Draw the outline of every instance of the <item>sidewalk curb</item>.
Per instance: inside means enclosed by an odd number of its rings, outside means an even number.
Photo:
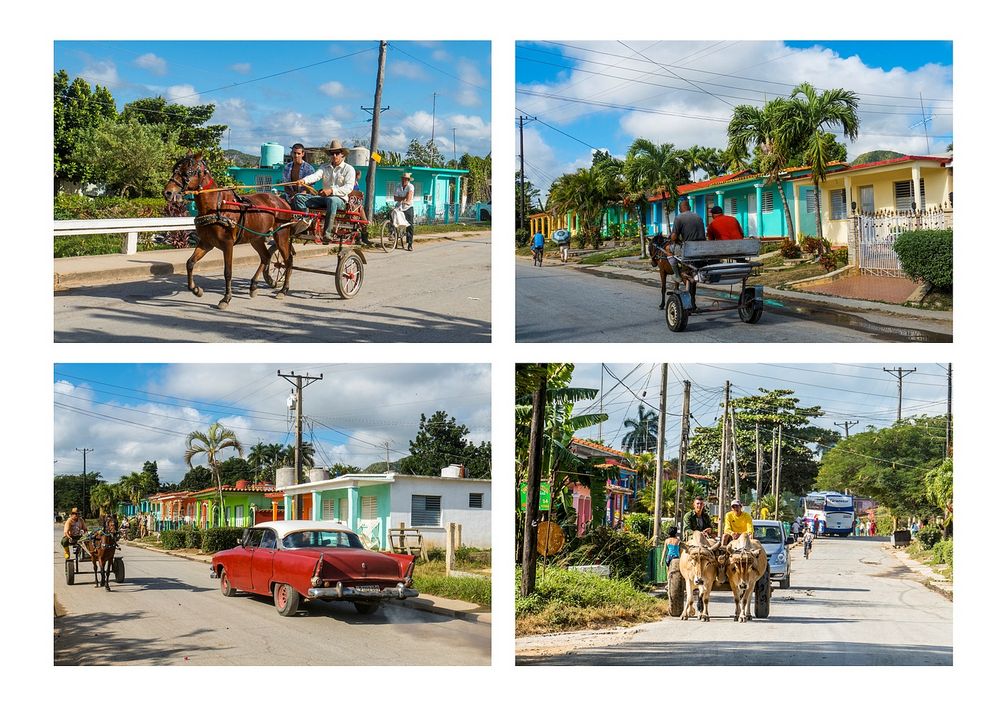
[[[912,559],[905,551],[888,544],[883,544],[882,549],[910,570],[922,576],[921,584],[930,590],[953,602],[953,582],[922,563]]]
[[[405,599],[394,604],[413,610],[447,616],[461,620],[477,623],[491,624],[491,612],[485,612],[481,613],[451,609],[447,607],[435,605],[433,595],[422,595],[418,597]],[[207,565],[211,562],[211,557],[198,557],[185,553],[153,547],[131,541],[121,540],[120,545],[137,548],[203,563]]]

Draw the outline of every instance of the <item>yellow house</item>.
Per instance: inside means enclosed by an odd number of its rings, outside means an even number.
[[[953,178],[952,155],[943,156],[904,156],[846,168],[830,174],[820,185],[820,206],[823,236],[835,246],[845,246],[851,242],[853,216],[864,215],[883,217],[897,217],[920,212],[931,212],[944,216],[943,222],[949,226],[953,202]],[[802,193],[803,199],[796,199],[796,224],[799,234],[816,236],[814,205],[811,198],[806,197],[812,190],[811,180],[806,176],[793,180],[796,194]]]

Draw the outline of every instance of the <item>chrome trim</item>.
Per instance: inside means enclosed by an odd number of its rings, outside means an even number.
[[[386,599],[404,599],[418,596],[420,592],[408,588],[401,582],[394,586],[381,589],[378,593],[368,592],[358,592],[350,587],[345,587],[339,581],[334,587],[326,588],[310,588],[307,593],[308,598],[325,598],[341,600]]]

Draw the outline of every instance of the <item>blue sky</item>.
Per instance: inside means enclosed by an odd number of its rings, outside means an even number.
[[[611,41],[517,42],[515,116],[526,115],[539,120],[525,123],[525,173],[545,194],[549,183],[559,175],[590,164],[592,149],[605,149],[620,157],[637,136],[684,149],[693,145],[725,147],[725,131],[734,106],[743,103],[761,106],[766,99],[787,95],[804,80],[821,89],[840,87],[855,91],[860,97],[861,133],[856,141],[847,143],[849,159],[873,149],[889,149],[910,154],[941,154],[952,140],[952,42],[914,41],[754,41]]]
[[[145,460],[156,460],[162,482],[179,482],[186,470],[183,460],[186,435],[218,421],[236,432],[246,451],[257,442],[291,444],[296,437],[286,401],[294,388],[276,372],[323,375],[323,379],[304,388],[303,409],[307,421],[304,438],[315,443],[317,466],[346,463],[362,467],[385,459],[384,442],[390,442],[390,459],[408,455],[408,444],[417,432],[420,414],[443,410],[470,429],[469,438],[475,442],[490,440],[490,366],[486,364],[291,364],[56,364],[54,368],[54,474],[80,473],[83,457],[78,448],[94,449],[87,457],[88,471],[99,471],[110,482],[140,469]]]
[[[183,41],[59,41],[54,43],[54,68],[110,89],[120,107],[137,98],[161,95],[171,101],[187,105],[215,102],[214,122],[231,126],[222,146],[259,154],[260,143],[272,141],[288,147],[296,141],[315,147],[336,138],[350,145],[355,138],[370,138],[370,117],[360,106],[372,107],[378,56],[378,41],[317,42]],[[447,157],[465,152],[484,156],[490,149],[490,42],[427,42],[389,41],[382,104],[390,109],[382,113],[379,144],[382,149],[404,152],[412,137],[425,142],[431,138],[433,120],[435,142]]]

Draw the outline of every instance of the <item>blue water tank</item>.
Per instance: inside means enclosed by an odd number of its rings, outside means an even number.
[[[261,152],[260,167],[266,167],[283,164],[284,160],[284,147],[278,143],[268,142],[261,145]]]

